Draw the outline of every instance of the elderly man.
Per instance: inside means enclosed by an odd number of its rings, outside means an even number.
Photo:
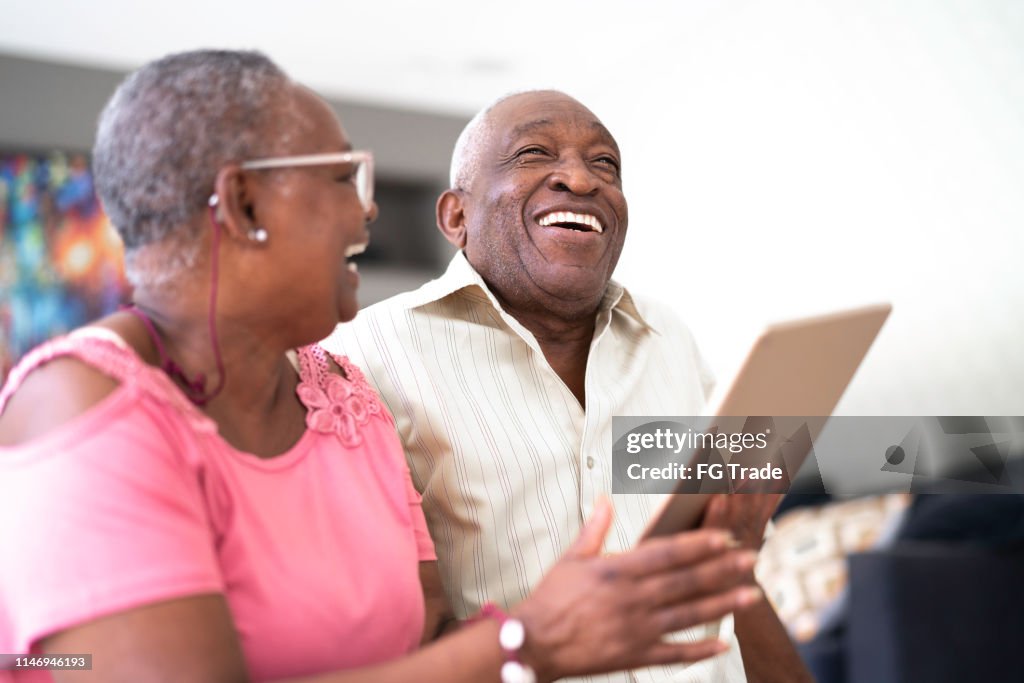
[[[561,92],[535,91],[507,96],[476,115],[460,136],[453,155],[451,186],[437,201],[437,226],[458,251],[443,277],[363,311],[353,324],[340,328],[325,345],[346,354],[363,367],[394,413],[437,549],[446,588],[458,618],[470,616],[489,600],[505,605],[519,601],[565,549],[600,496],[611,494],[611,419],[613,415],[699,414],[712,380],[687,329],[663,308],[636,300],[611,278],[624,242],[628,221],[627,203],[622,190],[620,153],[615,140],[594,114]],[[743,681],[745,665],[751,680],[796,680],[805,674],[771,607],[763,605],[735,617],[744,659],[735,644],[728,654],[685,668],[652,669],[599,679],[611,681]],[[605,549],[615,553],[633,546],[659,501],[650,496],[615,495],[617,517]],[[749,545],[758,546],[769,508],[756,496],[747,504],[720,499],[710,516],[713,523],[730,524]],[[731,620],[685,631],[680,638],[718,637],[734,642]]]

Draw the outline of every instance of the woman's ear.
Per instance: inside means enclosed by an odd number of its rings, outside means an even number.
[[[449,242],[459,249],[463,249],[467,242],[465,209],[463,202],[463,194],[461,190],[450,189],[442,193],[438,200],[436,208],[436,215],[437,227]]]
[[[215,218],[228,236],[246,241],[254,241],[253,235],[267,233],[256,222],[254,215],[252,191],[245,174],[237,164],[227,164],[219,170],[215,179],[216,204],[212,205]]]

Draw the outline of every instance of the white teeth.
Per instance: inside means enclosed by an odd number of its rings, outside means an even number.
[[[579,214],[572,212],[552,212],[541,217],[538,222],[542,226],[549,226],[558,223],[574,223],[587,226],[597,233],[603,233],[603,226],[597,217],[589,214]]]
[[[358,271],[357,264],[353,262],[347,264],[347,269],[351,272],[355,273]]]
[[[345,258],[349,258],[356,255],[363,253],[367,247],[367,243],[351,245],[345,250]]]

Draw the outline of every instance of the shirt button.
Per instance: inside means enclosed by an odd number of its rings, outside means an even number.
[[[594,467],[595,462],[593,458],[594,457],[588,456],[586,462],[587,468],[589,469],[593,469]]]

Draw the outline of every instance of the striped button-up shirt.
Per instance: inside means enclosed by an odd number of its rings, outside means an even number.
[[[607,552],[625,551],[635,544],[660,500],[652,495],[611,495],[612,416],[617,415],[698,415],[713,381],[687,328],[662,307],[636,301],[619,285],[611,281],[600,306],[586,368],[584,409],[546,360],[534,336],[505,311],[460,251],[441,278],[361,311],[354,322],[342,325],[323,345],[359,364],[393,413],[437,550],[442,577],[456,615],[464,619],[490,600],[506,607],[522,600],[572,543],[599,496],[611,496],[615,507],[614,524],[605,544]],[[661,667],[589,680],[616,681],[745,681],[731,619],[683,632],[682,638],[722,637],[734,645],[725,655],[687,667]]]

